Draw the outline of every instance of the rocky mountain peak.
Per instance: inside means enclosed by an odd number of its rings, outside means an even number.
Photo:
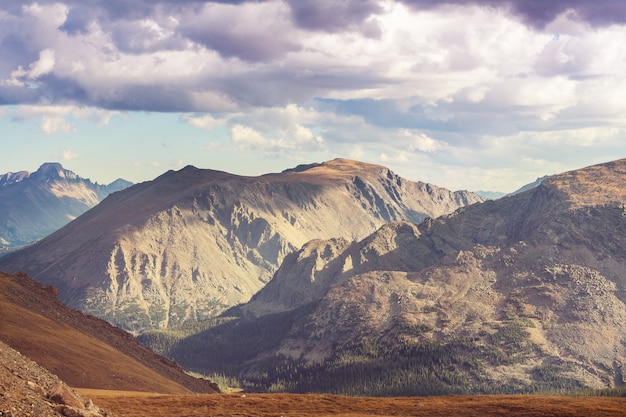
[[[119,178],[108,184],[106,188],[108,189],[110,193],[118,191],[120,191],[133,185],[133,183],[121,178]]]
[[[336,239],[350,242],[364,238],[388,221],[420,222],[427,217],[436,217],[482,199],[470,193],[455,192],[400,178],[384,167],[349,160],[340,159],[281,173],[250,177],[190,167],[168,172],[157,178],[112,195],[84,216],[23,252],[0,259],[0,265],[11,271],[23,270],[35,278],[59,287],[62,300],[77,308],[132,330],[170,326],[189,320],[211,317],[232,306],[246,301],[269,281],[285,257],[312,239]]]
[[[364,361],[363,369],[383,363],[380,352],[395,352],[383,368],[413,356],[396,355],[397,346],[410,346],[409,353],[428,345],[449,353],[458,347],[462,360],[449,368],[472,389],[499,389],[500,385],[512,390],[566,385],[573,387],[607,387],[624,384],[626,360],[626,215],[626,159],[547,177],[539,186],[516,195],[461,208],[453,213],[415,225],[404,222],[388,223],[366,238],[346,245],[334,240],[313,242],[286,260],[269,284],[238,310],[253,316],[279,312],[299,312],[297,323],[273,352],[261,355],[292,358],[298,360],[341,366],[343,356]],[[372,348],[379,353],[369,357]]]
[[[42,164],[37,171],[31,174],[32,178],[41,181],[47,181],[60,180],[64,179],[69,181],[76,180],[79,178],[75,173],[69,170],[64,169],[60,163],[52,162]]]
[[[20,182],[26,178],[28,178],[30,174],[28,171],[21,171],[14,173],[10,172],[0,175],[0,186],[6,186]]]
[[[284,171],[285,173],[289,172],[293,172],[312,177],[316,177],[328,179],[335,179],[358,176],[377,175],[396,177],[391,170],[382,166],[359,161],[351,160],[342,158],[338,158],[333,160],[321,163],[317,163],[305,165],[301,165],[293,169]]]
[[[30,243],[47,235],[58,229],[96,205],[110,193],[121,190],[132,184],[120,179],[108,186],[98,184],[81,177],[69,170],[64,169],[61,163],[43,163],[38,170],[33,173],[25,171],[3,174],[0,178],[0,247],[9,249]]]

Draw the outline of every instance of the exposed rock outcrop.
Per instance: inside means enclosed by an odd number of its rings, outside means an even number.
[[[33,246],[0,259],[0,268],[10,271],[25,271],[36,280],[59,287],[61,300],[73,307],[105,319],[124,328],[137,331],[174,325],[189,320],[215,316],[229,307],[245,302],[268,282],[284,258],[310,240],[340,237],[346,242],[360,240],[387,222],[401,220],[417,223],[428,217],[436,217],[482,199],[469,192],[453,192],[427,184],[404,180],[385,167],[340,159],[321,164],[314,164],[285,172],[257,177],[242,177],[226,173],[187,167],[177,172],[171,171],[150,182],[139,184],[111,196],[77,220]]]
[[[550,386],[609,387],[624,384],[623,367],[626,362],[626,159],[548,177],[536,187],[516,195],[463,208],[454,213],[416,225],[400,222],[387,224],[362,241],[350,243],[341,240],[313,241],[287,258],[270,283],[240,310],[248,317],[293,310],[308,304],[312,306],[273,353],[309,362],[324,362],[343,348],[367,341],[376,346],[395,346],[399,343],[437,342],[444,345],[463,340],[478,358],[472,368],[461,364],[459,374],[472,375],[470,381],[513,387]]]
[[[84,398],[69,387],[56,376],[0,341],[0,415],[5,416],[80,417],[114,417],[115,415],[98,407],[89,398]]]

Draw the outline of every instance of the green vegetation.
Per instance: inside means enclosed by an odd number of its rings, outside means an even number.
[[[140,341],[160,353],[172,358],[189,370],[210,376],[215,381],[225,381],[224,386],[237,386],[250,391],[308,393],[325,393],[374,396],[437,395],[471,393],[561,393],[584,388],[576,380],[563,376],[572,370],[557,358],[549,358],[531,371],[525,380],[510,379],[506,384],[493,382],[487,375],[487,368],[525,363],[535,352],[528,330],[534,323],[520,312],[520,303],[511,303],[504,312],[502,322],[491,332],[486,331],[475,337],[458,337],[442,342],[433,337],[435,329],[425,324],[411,325],[400,323],[389,333],[357,341],[347,345],[335,345],[331,355],[320,363],[312,363],[276,354],[281,342],[288,337],[306,337],[308,332],[303,320],[311,310],[312,306],[289,312],[249,319],[238,317],[224,317],[198,322],[190,322],[172,329],[150,332],[140,336]]]
[[[147,332],[138,337],[138,340],[158,353],[173,359],[190,371],[207,374],[216,373],[232,377],[238,376],[242,364],[253,359],[258,355],[277,347],[294,325],[297,318],[308,312],[307,307],[294,312],[282,313],[265,316],[252,320],[226,316],[202,321],[192,321],[179,326],[167,329]]]
[[[123,326],[130,330],[137,330],[143,328],[150,327],[152,324],[152,319],[150,316],[137,302],[127,304],[123,309],[117,310],[112,316],[112,322],[123,324]]]
[[[187,372],[188,374],[197,378],[201,378],[206,379],[213,382],[217,384],[221,392],[224,393],[241,390],[241,384],[237,378],[230,377],[223,374],[209,374],[207,375],[194,372]]]
[[[388,396],[450,394],[466,391],[476,384],[477,378],[474,372],[479,370],[478,364],[466,361],[467,346],[462,339],[446,345],[430,342],[416,344],[396,343],[389,345],[380,345],[373,341],[366,341],[339,349],[332,357],[319,364],[308,364],[282,357],[258,365],[253,369],[248,369],[242,374],[252,387],[263,387],[267,381],[272,381],[270,387],[282,386],[284,391],[300,393],[311,392],[321,392],[347,395]]]

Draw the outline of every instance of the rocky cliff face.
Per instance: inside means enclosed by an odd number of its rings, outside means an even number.
[[[31,173],[24,171],[0,175],[0,250],[6,250],[31,243],[55,231],[97,204],[108,195],[127,187],[132,184],[120,179],[108,185],[101,185],[82,178],[71,171],[64,169],[59,163],[45,163],[35,172]]]
[[[109,197],[96,207],[49,237],[28,248],[0,259],[0,268],[10,271],[24,270],[35,279],[59,287],[61,300],[88,313],[104,318],[127,329],[138,330],[168,326],[190,320],[214,316],[229,307],[246,301],[267,283],[285,257],[311,239],[341,237],[346,241],[356,241],[366,236],[388,221],[402,220],[416,222],[450,212],[482,199],[468,192],[453,192],[427,184],[402,179],[384,167],[345,160],[335,160],[322,164],[315,164],[280,173],[254,177],[245,177],[191,167],[165,174],[153,181],[137,185]]]
[[[626,358],[626,159],[545,178],[539,186],[521,194],[463,208],[454,213],[416,225],[402,222],[390,223],[358,243],[341,240],[312,241],[286,259],[272,281],[241,309],[247,317],[294,310],[308,304],[313,309],[299,320],[273,353],[312,363],[337,360],[337,352],[365,343],[369,346],[415,346],[433,342],[443,346],[462,346],[467,359],[450,367],[471,392],[483,385],[523,390],[538,386],[606,387],[624,384]]]

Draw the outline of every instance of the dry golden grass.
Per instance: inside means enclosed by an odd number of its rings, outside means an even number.
[[[380,170],[385,168],[381,166],[347,159],[338,158],[331,161],[328,161],[300,172],[294,172],[286,174],[271,174],[259,177],[258,180],[267,180],[276,181],[281,179],[285,181],[301,181],[313,184],[319,184],[321,185],[342,182],[351,177],[358,175],[365,175],[369,172],[376,173]]]
[[[623,203],[626,199],[626,187],[624,187],[624,177],[626,177],[626,159],[622,159],[616,161],[610,162],[560,174],[549,179],[548,183],[552,184],[558,189],[567,194],[573,207],[596,206],[611,203]]]
[[[354,417],[377,416],[434,416],[449,417],[458,416],[473,417],[504,416],[536,417],[559,416],[586,417],[626,415],[626,399],[619,398],[531,396],[461,396],[427,397],[373,398],[324,395],[260,394],[186,395],[182,396],[109,392],[80,390],[82,394],[91,398],[101,407],[125,417],[170,416],[201,417],[213,416],[286,417],[316,417],[331,416]]]

